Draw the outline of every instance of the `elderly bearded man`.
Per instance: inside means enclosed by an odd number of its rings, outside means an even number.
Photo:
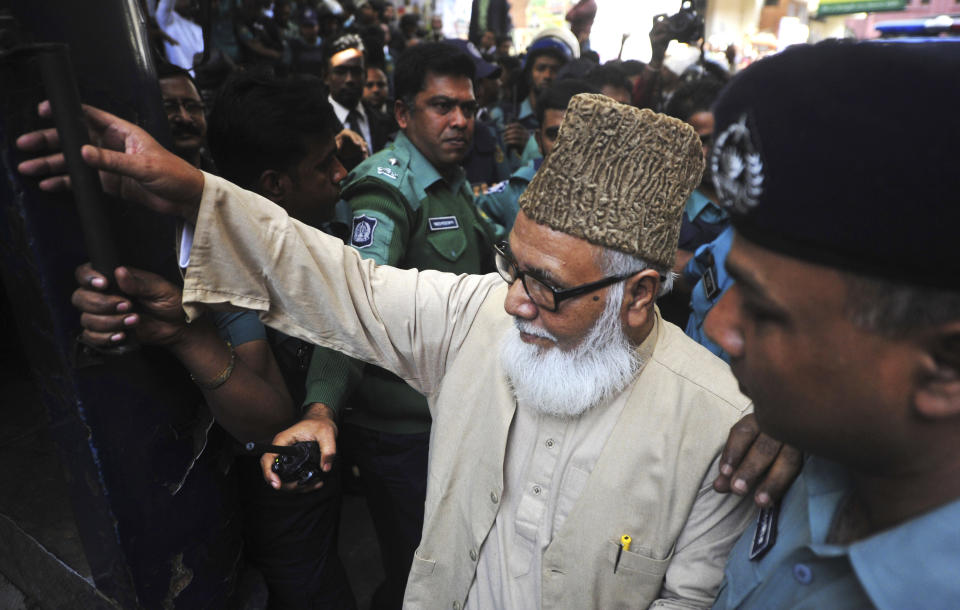
[[[203,174],[160,150],[138,128],[97,111],[87,111],[92,122],[133,154],[86,148],[87,163],[127,175],[125,194],[155,209],[196,221],[197,228],[184,289],[184,306],[192,320],[209,308],[252,308],[269,326],[392,370],[427,397],[433,420],[425,523],[404,599],[409,608],[583,608],[703,606],[713,602],[728,550],[753,514],[750,503],[711,489],[726,431],[749,407],[725,365],[660,318],[653,302],[674,259],[681,208],[703,169],[699,140],[689,126],[668,117],[614,103],[601,95],[580,95],[574,98],[554,149],[524,195],[509,244],[498,246],[496,257],[502,278],[378,266],[343,244],[289,218],[282,209],[217,177]],[[619,544],[625,534],[634,540],[628,549]],[[23,171],[52,161],[22,165]]]

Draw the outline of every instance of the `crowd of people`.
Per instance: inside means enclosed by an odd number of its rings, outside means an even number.
[[[385,0],[328,3],[243,0],[231,21],[238,53],[214,95],[204,98],[202,57],[186,3],[159,1],[158,79],[171,129],[174,157],[136,126],[93,108],[87,114],[100,146],[83,150],[87,163],[126,178],[128,199],[184,219],[179,255],[186,279],[182,288],[146,271],[123,267],[110,279],[83,265],[74,297],[89,345],[110,346],[135,333],[140,342],[168,346],[201,388],[219,424],[240,441],[318,442],[324,475],[306,487],[279,480],[269,455],[238,460],[245,513],[246,556],[263,574],[276,608],[353,608],[356,604],[336,547],[343,482],[357,472],[377,532],[385,578],[373,597],[373,608],[781,607],[949,607],[960,595],[950,567],[958,542],[953,519],[960,510],[955,441],[960,423],[960,288],[946,233],[958,217],[952,136],[960,90],[938,78],[945,63],[960,67],[945,45],[916,46],[827,43],[790,49],[734,76],[700,56],[668,56],[669,30],[654,24],[651,62],[596,62],[581,11],[571,21],[577,34],[547,30],[514,58],[503,32],[478,27],[475,42],[444,39],[436,17],[427,32]],[[48,190],[65,188],[57,155],[20,164]],[[49,132],[22,136],[19,147],[36,152],[55,140]],[[931,106],[916,113],[919,93]]]

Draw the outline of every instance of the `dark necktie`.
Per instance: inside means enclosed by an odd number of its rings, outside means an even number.
[[[356,109],[349,110],[347,117],[347,126],[353,131],[357,133],[363,135],[360,126],[360,116]]]

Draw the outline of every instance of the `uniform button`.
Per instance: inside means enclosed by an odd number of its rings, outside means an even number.
[[[493,503],[498,503],[499,499],[499,498],[498,494],[494,491],[493,490],[490,494],[490,498]]]
[[[461,610],[461,603],[458,601],[454,601],[452,606],[453,608],[453,610]]]
[[[794,565],[793,570],[793,574],[795,578],[800,584],[807,585],[812,581],[813,575],[811,568],[805,564],[799,563]]]
[[[470,550],[469,555],[471,559],[471,560],[476,561],[478,556],[476,551],[474,550]]]
[[[545,442],[546,447],[549,449],[549,448],[553,448],[555,444],[555,442],[552,438],[548,438]]]
[[[540,486],[538,485],[534,485],[532,489],[534,495],[540,495],[542,490]]]

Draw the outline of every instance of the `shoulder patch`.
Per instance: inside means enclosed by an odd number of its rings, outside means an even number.
[[[377,167],[377,174],[385,176],[394,180],[398,180],[399,178],[396,172],[392,169],[388,167]]]
[[[495,184],[490,187],[486,190],[486,194],[492,194],[501,192],[505,190],[508,184],[508,179],[503,181]]]
[[[369,246],[373,243],[374,232],[378,223],[378,219],[363,215],[353,217],[353,225],[351,237],[351,245],[359,249],[365,248]]]

